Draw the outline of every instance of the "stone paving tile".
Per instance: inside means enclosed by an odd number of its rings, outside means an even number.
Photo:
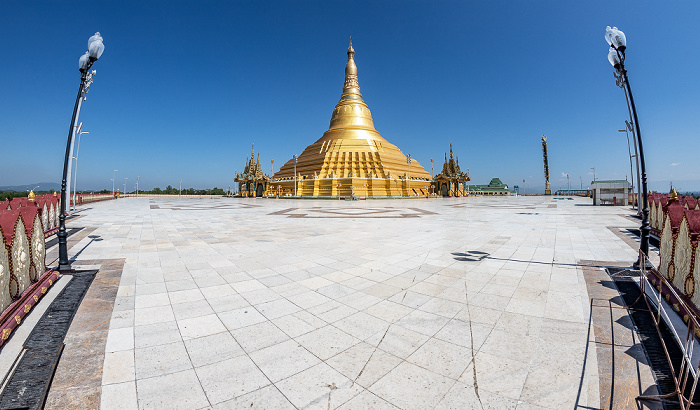
[[[350,379],[364,387],[368,387],[385,375],[403,361],[399,358],[366,343],[359,343],[326,361],[326,363]]]
[[[360,385],[354,383],[349,379],[325,363],[320,363],[312,367],[275,384],[285,396],[298,408],[317,408],[322,409],[335,408],[349,400],[364,390]],[[299,386],[306,386],[301,390]]]
[[[137,380],[137,386],[139,409],[189,409],[202,408],[210,405],[205,394],[201,384],[194,370],[191,369],[156,377],[141,379]]]
[[[102,386],[100,408],[105,410],[134,409],[138,408],[138,404],[135,381],[130,381],[128,382],[106,385]]]
[[[212,407],[215,410],[244,409],[258,410],[277,409],[284,410],[288,409],[292,410],[296,409],[282,393],[274,385],[269,385],[260,389],[217,404]]]
[[[306,369],[320,362],[320,359],[312,354],[298,343],[292,340],[289,340],[248,354],[271,381],[275,383]]]
[[[139,326],[126,329],[132,329],[131,336],[131,345],[136,348],[143,348],[172,343],[180,341],[181,337],[179,329],[176,321],[165,322]],[[113,333],[116,333],[115,337],[119,337],[119,332],[123,329],[115,329],[110,331],[110,339]],[[123,343],[127,343],[125,340]]]
[[[114,284],[114,308],[105,319],[105,354],[125,356],[126,369],[104,369],[102,406],[111,397],[128,407],[151,408],[292,408],[296,407],[343,408],[527,408],[568,406],[576,400],[582,372],[589,318],[588,293],[579,260],[610,260],[623,263],[634,261],[637,251],[607,227],[635,227],[624,207],[591,207],[587,198],[560,202],[550,208],[551,197],[511,197],[507,198],[458,198],[434,200],[345,202],[220,199],[132,198],[95,204],[77,221],[103,240],[90,243],[80,255],[81,263],[107,258],[125,258],[121,279]],[[289,218],[275,213],[292,207],[303,209],[332,206],[354,212],[352,219]],[[416,208],[431,212],[410,219],[364,218],[367,207]],[[598,368],[594,360],[586,360],[584,383],[585,405],[596,407]],[[83,236],[72,249],[81,249],[90,240]],[[477,395],[474,383],[474,363],[479,387]]]
[[[185,346],[191,362],[194,367],[202,366],[242,355],[245,353],[231,334],[227,332],[223,332],[212,335],[198,338],[185,341]]]
[[[199,367],[195,369],[199,380],[210,403],[215,404],[238,397],[259,389],[271,383],[268,379],[250,359],[247,355],[241,355],[230,359],[221,360],[211,364]]]
[[[369,390],[376,395],[402,409],[423,409],[427,403],[438,403],[455,383],[452,379],[429,371],[408,362],[404,362],[371,386]]]
[[[272,322],[262,322],[257,324],[241,328],[231,331],[231,333],[242,348],[249,353],[289,340],[291,338],[281,330]]]
[[[141,379],[168,374],[192,368],[192,364],[187,353],[183,341],[139,349],[134,351],[136,375],[137,379]],[[123,352],[117,352],[116,354]]]
[[[328,325],[308,333],[295,339],[298,343],[322,360],[326,360],[343,351],[360,342],[360,340],[344,332],[333,325]]]

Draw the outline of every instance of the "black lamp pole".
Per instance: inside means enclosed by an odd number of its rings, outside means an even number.
[[[80,106],[81,100],[87,92],[92,81],[92,73],[89,72],[92,65],[101,55],[104,50],[101,34],[97,33],[88,40],[88,51],[79,59],[79,64],[81,76],[81,80],[75,104],[69,129],[62,179],[61,190],[61,199],[59,219],[59,229],[57,234],[59,247],[59,272],[63,273],[72,271],[70,259],[68,259],[67,246],[67,235],[65,223],[66,215],[66,202],[67,198],[66,191],[68,166],[71,155],[71,143],[73,138],[76,119]]]
[[[642,211],[641,238],[640,249],[644,255],[649,256],[649,238],[650,234],[649,211],[648,197],[647,178],[642,140],[637,113],[633,97],[626,70],[623,62],[621,65],[621,71],[625,81],[633,114],[639,151],[642,183]],[[634,266],[638,268],[640,264],[645,262],[638,259]],[[621,53],[624,57],[624,52]]]
[[[616,28],[610,29],[609,26],[606,34],[606,38],[614,52],[609,52],[609,59],[611,63],[620,75],[622,75],[626,86],[634,122],[638,147],[641,172],[642,196],[642,222],[640,230],[641,238],[640,245],[640,249],[643,254],[648,257],[649,253],[649,237],[650,233],[647,179],[642,141],[638,118],[633,96],[624,64],[625,59],[626,39],[623,33]],[[634,267],[638,269],[642,263],[647,265],[640,254],[640,258],[634,263]]]
[[[68,166],[71,154],[70,150],[73,134],[75,121],[80,102],[83,97],[83,91],[87,76],[87,70],[81,70],[81,80],[70,124],[64,162],[61,190],[61,199],[59,219],[59,229],[57,234],[59,247],[59,272],[71,271],[71,264],[68,258],[67,251],[67,234],[65,225],[66,213],[66,200],[67,174]]]

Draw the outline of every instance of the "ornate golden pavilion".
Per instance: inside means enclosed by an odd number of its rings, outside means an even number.
[[[371,113],[361,94],[357,76],[357,69],[354,59],[355,52],[351,42],[347,52],[348,59],[345,71],[345,79],[341,97],[332,114],[329,128],[320,139],[307,147],[296,159],[296,179],[294,159],[288,160],[272,178],[269,184],[268,194],[294,195],[296,182],[296,195],[301,196],[390,196],[426,195],[430,192],[431,176],[415,159],[410,162],[410,193],[409,189],[409,165],[406,157],[397,147],[386,140],[375,130]]]
[[[234,177],[234,182],[239,183],[239,195],[248,197],[253,196],[262,197],[268,188],[269,177],[262,171],[259,159],[259,153],[257,162],[255,161],[254,152],[254,145],[253,143],[250,159],[247,158],[245,167],[243,171]]]
[[[462,172],[459,166],[459,161],[454,158],[452,149],[452,145],[450,142],[450,156],[448,160],[446,152],[445,154],[445,160],[442,171],[439,175],[435,176],[435,192],[443,196],[463,196],[467,194],[467,189],[466,182],[471,180],[468,174]]]

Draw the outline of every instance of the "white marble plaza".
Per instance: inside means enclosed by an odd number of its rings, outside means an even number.
[[[588,343],[589,300],[579,260],[633,262],[637,253],[608,227],[637,227],[628,207],[592,207],[590,199],[560,200],[543,197],[506,197],[397,200],[337,201],[323,200],[129,198],[89,205],[69,226],[83,226],[95,230],[70,250],[69,257],[82,249],[75,264],[96,259],[126,258],[110,324],[103,369],[101,405],[104,409],[295,408],[383,409],[555,408],[599,408],[599,384],[595,345]]]

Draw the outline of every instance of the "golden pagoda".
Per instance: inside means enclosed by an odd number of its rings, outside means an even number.
[[[345,79],[340,100],[333,111],[329,128],[320,139],[307,147],[299,156],[287,161],[273,177],[269,185],[268,195],[329,196],[392,196],[427,195],[430,189],[431,175],[413,158],[410,162],[410,169],[408,159],[397,147],[386,140],[375,130],[371,113],[361,94],[357,76],[357,67],[354,60],[355,53],[351,41],[347,53],[348,59],[345,71]]]

